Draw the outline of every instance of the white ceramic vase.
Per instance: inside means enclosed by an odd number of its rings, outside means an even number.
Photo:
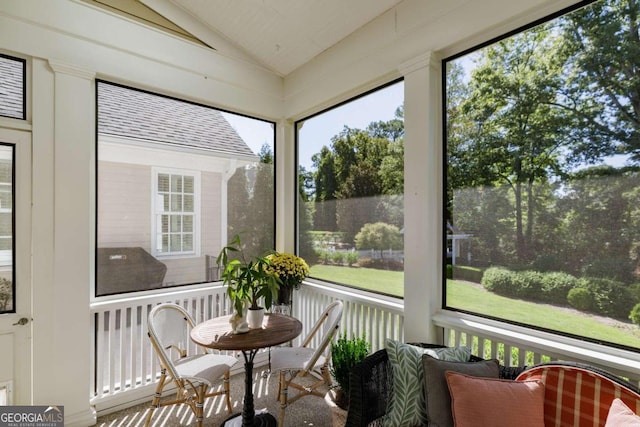
[[[255,329],[262,328],[263,321],[265,312],[264,308],[254,309],[249,308],[247,311],[247,322],[250,329]]]

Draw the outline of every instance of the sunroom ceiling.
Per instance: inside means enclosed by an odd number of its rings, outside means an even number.
[[[280,75],[285,76],[358,29],[398,4],[402,0],[140,0],[145,5],[223,54],[228,53],[230,47],[235,47],[248,58]]]

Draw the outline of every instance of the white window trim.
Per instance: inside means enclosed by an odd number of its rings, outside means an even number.
[[[167,259],[190,258],[200,257],[201,253],[201,177],[200,171],[170,168],[152,167],[151,172],[151,179],[152,183],[151,190],[151,251],[152,255],[159,259]],[[156,218],[158,211],[156,205],[158,201],[158,180],[157,178],[160,173],[187,176],[192,176],[194,179],[194,203],[193,240],[194,250],[191,252],[175,253],[167,254],[162,253],[157,250],[157,241],[159,233]]]

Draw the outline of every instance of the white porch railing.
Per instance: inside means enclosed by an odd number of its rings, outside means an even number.
[[[94,358],[94,375],[91,386],[93,403],[99,413],[105,413],[151,399],[159,373],[159,365],[147,337],[147,316],[153,305],[165,302],[174,302],[186,308],[197,323],[215,317],[229,314],[229,303],[224,287],[217,285],[196,287],[169,292],[130,296],[98,302],[91,305],[92,327],[95,333]],[[301,320],[304,329],[294,343],[299,345],[328,304],[335,299],[340,299],[345,303],[341,330],[357,336],[365,335],[371,343],[374,351],[383,347],[385,337],[403,340],[403,317],[401,300],[385,299],[370,293],[336,288],[318,284],[306,283],[294,294],[293,315]],[[267,356],[256,357],[256,366],[267,361]],[[236,365],[238,373],[243,368],[240,362]]]
[[[92,325],[95,332],[94,361],[94,377],[91,384],[92,400],[99,415],[151,400],[159,370],[158,364],[147,337],[147,315],[153,305],[164,302],[175,302],[188,309],[197,322],[229,313],[225,288],[218,285],[173,291],[169,293],[141,295],[106,301],[97,302],[91,305]],[[486,358],[497,358],[504,366],[523,366],[550,360],[570,360],[596,365],[640,385],[640,354],[607,348],[514,326],[444,310],[433,317],[433,322],[443,330],[444,343],[448,345],[469,345],[476,355]],[[341,328],[349,337],[365,335],[374,352],[384,347],[386,337],[404,342],[404,317],[402,300],[342,287],[307,282],[294,294],[293,315],[303,322],[303,333],[293,344],[299,344],[327,305],[335,299],[341,299],[345,306]],[[267,357],[256,357],[256,365],[266,362]],[[241,372],[242,364],[237,363],[237,372]]]
[[[529,366],[542,362],[562,360],[588,364],[600,368],[627,379],[634,384],[640,386],[640,354],[633,352],[595,344],[567,337],[563,337],[548,333],[481,318],[475,316],[443,310],[432,318],[433,322],[444,330],[444,343],[449,346],[464,345],[471,347],[476,355],[485,358],[496,358],[505,366]]]
[[[94,333],[93,374],[91,386],[93,403],[99,411],[104,408],[116,407],[147,398],[152,395],[160,370],[158,360],[153,351],[147,335],[147,321],[148,313],[154,305],[166,302],[177,303],[188,310],[196,322],[227,314],[229,304],[223,286],[208,286],[181,290],[160,294],[144,294],[133,296],[125,295],[118,299],[109,299],[91,304],[91,322]]]

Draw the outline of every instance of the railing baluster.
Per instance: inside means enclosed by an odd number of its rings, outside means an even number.
[[[130,402],[132,393],[151,396],[159,371],[159,364],[147,337],[147,316],[152,307],[158,303],[173,301],[189,310],[197,322],[228,314],[233,311],[223,286],[213,286],[206,288],[176,291],[159,295],[140,296],[112,301],[96,302],[90,307],[95,335],[94,368],[95,372],[93,404],[106,404],[115,401]],[[365,334],[373,352],[385,347],[386,338],[404,341],[404,315],[401,300],[380,297],[375,294],[338,287],[305,282],[293,295],[293,315],[303,322],[303,331],[293,344],[299,345],[327,305],[338,298],[345,303],[340,335],[345,331],[348,337]],[[478,357],[499,359],[506,366],[533,364],[564,358],[562,353],[555,354],[518,343],[507,344],[494,335],[443,321],[444,344],[449,346],[466,345],[477,350]],[[637,372],[618,372],[636,383],[640,383],[640,377]]]

